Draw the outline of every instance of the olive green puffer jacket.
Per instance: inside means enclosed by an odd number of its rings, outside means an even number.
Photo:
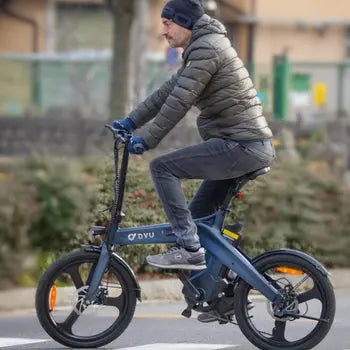
[[[263,115],[262,108],[255,89],[247,71],[227,37],[225,27],[218,21],[211,18],[207,15],[203,15],[196,23],[193,29],[190,42],[183,52],[183,65],[173,76],[143,102],[136,107],[129,115],[138,128],[152,120],[142,131],[141,135],[150,148],[154,148],[169,131],[183,118],[192,105],[196,105],[201,112],[197,120],[197,124],[201,137],[205,140],[212,138],[224,138],[236,140],[246,140],[271,138],[272,134]]]

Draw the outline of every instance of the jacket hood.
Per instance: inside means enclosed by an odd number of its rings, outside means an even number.
[[[223,24],[217,20],[213,18],[212,18],[206,14],[204,14],[195,24],[192,31],[191,42],[195,40],[204,35],[211,34],[222,34],[226,36],[227,32]]]
[[[183,52],[183,59],[184,57],[184,60],[188,53],[188,50],[192,43],[201,37],[210,34],[216,34],[227,35],[227,32],[223,24],[217,20],[213,18],[212,18],[206,14],[204,14],[195,24],[193,28],[191,38],[189,43]]]

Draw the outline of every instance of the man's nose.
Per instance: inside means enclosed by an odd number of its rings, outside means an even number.
[[[164,27],[163,25],[161,33],[162,36],[166,36],[168,33],[168,29],[165,25]]]

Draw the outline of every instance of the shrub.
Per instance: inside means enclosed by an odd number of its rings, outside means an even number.
[[[142,159],[137,157],[130,157],[126,187],[126,191],[124,195],[124,202],[123,211],[125,215],[120,227],[129,227],[147,225],[158,223],[166,222],[166,218],[158,200],[155,190],[148,171],[148,163]],[[91,221],[97,224],[107,225],[109,218],[109,212],[101,212],[111,205],[113,197],[114,164],[112,158],[106,158],[101,165],[94,168],[90,168],[97,177],[98,187],[97,195],[94,201],[96,205],[93,209],[91,215]],[[138,273],[146,270],[145,256],[159,253],[164,247],[160,245],[134,245],[124,247],[119,251],[120,255],[128,261]]]
[[[242,201],[235,201],[235,207],[240,215],[230,215],[230,219],[234,221],[239,217],[246,222],[244,245],[249,254],[253,256],[266,250],[285,247],[303,250],[313,255],[329,266],[350,266],[348,251],[350,243],[349,215],[348,210],[350,202],[349,196],[350,192],[348,187],[331,176],[325,174],[321,175],[308,169],[305,163],[295,164],[280,163],[275,165],[269,174],[261,178],[247,187],[247,194]]]
[[[38,210],[37,217],[32,221],[28,232],[31,245],[43,252],[58,252],[67,251],[86,241],[87,233],[87,219],[94,186],[89,186],[86,177],[78,163],[65,161],[61,159],[30,158],[20,169],[20,173],[22,178],[23,183],[34,187],[36,192],[36,199]]]
[[[267,250],[285,247],[302,250],[313,255],[329,266],[350,266],[350,260],[347,253],[350,242],[349,227],[350,215],[347,210],[350,199],[348,187],[330,175],[320,175],[308,169],[307,164],[302,162],[292,164],[277,162],[270,173],[247,185],[244,189],[244,195],[242,200],[232,202],[232,209],[226,219],[227,224],[241,220],[245,222],[243,247],[249,255],[254,256]],[[148,163],[140,158],[133,157],[130,159],[124,207],[125,217],[121,225],[128,227],[153,224],[167,221],[156,194],[149,174]],[[97,210],[107,207],[112,201],[113,167],[111,158],[104,166],[99,168],[99,184],[98,205],[93,212],[98,222],[106,221]],[[122,248],[122,254],[130,263],[141,271],[145,270],[146,266],[144,262],[145,256],[160,251],[161,246],[142,245]],[[191,198],[195,193],[201,181],[197,180],[183,181],[183,188],[187,199]]]
[[[17,280],[23,265],[23,259],[30,244],[38,253],[39,268],[42,269],[57,256],[88,242],[87,230],[91,223],[107,225],[109,218],[109,212],[101,212],[112,204],[113,192],[114,166],[112,156],[103,160],[68,160],[30,158],[17,169],[15,180],[3,180],[0,192],[0,217],[2,224],[0,231],[2,242],[0,253],[2,287]],[[245,186],[243,200],[232,202],[232,211],[227,215],[226,222],[233,223],[239,219],[245,222],[243,247],[249,255],[254,256],[266,250],[284,247],[299,249],[313,255],[329,266],[350,266],[348,251],[350,247],[350,215],[348,211],[350,204],[350,191],[347,186],[329,175],[318,174],[308,169],[305,163],[289,164],[278,162],[273,166],[271,173]],[[168,221],[159,201],[149,174],[149,161],[139,157],[130,157],[124,204],[125,217],[122,222],[122,228],[160,223]],[[146,271],[145,257],[150,254],[156,254],[165,248],[161,245],[136,245],[124,247],[120,250],[121,254],[137,272]],[[188,200],[194,195],[201,181],[183,181],[183,189]]]
[[[0,286],[0,290],[15,284],[21,273],[25,257],[29,249],[29,245],[27,233],[32,221],[36,216],[36,209],[35,192],[32,187],[23,185],[16,179],[1,181],[0,192],[0,220],[1,224],[0,229],[0,237],[1,241],[0,252],[0,277],[1,281]]]

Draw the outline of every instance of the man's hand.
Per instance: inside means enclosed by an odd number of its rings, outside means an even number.
[[[131,138],[128,146],[128,150],[130,154],[136,154],[140,155],[144,153],[146,151],[150,149],[142,137],[138,136],[135,136]]]
[[[130,117],[126,117],[124,118],[119,120],[115,120],[113,123],[113,128],[116,129],[128,132],[129,133],[131,133],[137,128],[135,124]]]

